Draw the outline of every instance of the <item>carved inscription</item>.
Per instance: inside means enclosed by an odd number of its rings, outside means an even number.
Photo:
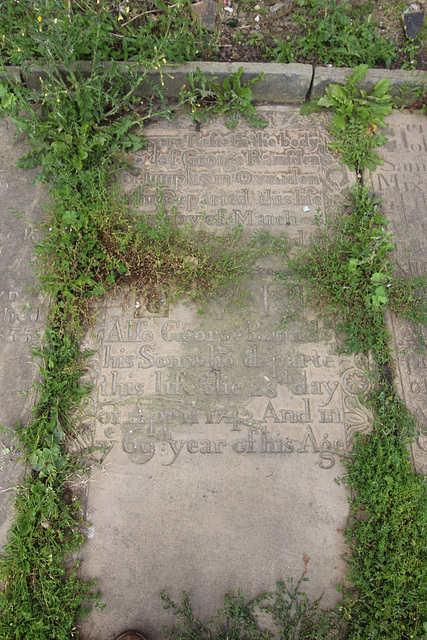
[[[425,181],[425,175],[427,167],[426,155],[427,143],[427,127],[421,116],[394,113],[387,118],[388,126],[386,132],[389,142],[380,151],[385,163],[378,167],[372,178],[374,189],[384,196],[386,214],[390,222],[390,230],[395,234],[394,243],[396,248],[395,263],[400,273],[410,276],[421,276],[427,274],[427,263],[425,259],[426,243],[423,232],[427,230],[427,220],[424,214],[427,208],[427,191]]]
[[[315,123],[310,119],[282,109],[273,112],[268,108],[260,108],[261,113],[270,123],[263,131],[239,127],[231,133],[222,123],[204,127],[197,133],[189,120],[179,126],[167,123],[150,127],[147,147],[134,154],[134,171],[125,173],[120,177],[126,191],[133,192],[139,187],[138,198],[141,208],[152,212],[160,198],[155,187],[163,185],[162,200],[167,206],[178,205],[178,222],[198,228],[202,226],[212,229],[241,224],[248,231],[261,227],[280,232],[284,232],[298,242],[307,243],[316,210],[331,211],[335,202],[343,198],[348,188],[349,180],[345,166],[340,164],[327,147],[328,137],[326,122],[322,117]]]
[[[27,295],[25,291],[4,290],[0,292],[0,343],[4,342],[8,343],[19,342],[24,343],[33,342],[36,338],[36,334],[42,329],[44,320],[42,309],[41,302]]]
[[[0,264],[1,268],[0,297],[0,343],[23,343],[34,342],[37,332],[41,330],[43,322],[42,300],[26,291],[25,280],[34,280],[33,274],[27,274],[19,281],[21,265],[24,256],[28,256],[29,263],[32,251],[32,243],[36,238],[33,228],[25,228],[20,224],[11,222],[9,226],[5,224],[0,226]]]
[[[95,345],[98,349],[94,362],[97,391],[93,399],[92,411],[98,440],[119,443],[132,462],[144,464],[154,460],[167,467],[187,456],[200,456],[206,459],[228,455],[234,456],[247,455],[278,456],[284,460],[291,454],[311,454],[315,464],[324,469],[333,467],[338,456],[350,451],[352,432],[369,427],[371,417],[359,400],[360,395],[368,391],[367,362],[337,355],[333,333],[318,320],[301,314],[300,319],[282,328],[278,324],[279,315],[268,295],[270,284],[261,282],[252,284],[251,298],[255,305],[213,323],[208,310],[201,318],[189,308],[177,308],[169,318],[131,318],[116,307],[108,309]],[[256,309],[261,312],[258,320],[251,319]]]

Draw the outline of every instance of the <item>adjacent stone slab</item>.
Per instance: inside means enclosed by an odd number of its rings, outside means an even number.
[[[0,119],[0,323],[0,385],[3,400],[0,406],[0,426],[11,427],[27,420],[34,400],[33,396],[23,396],[24,392],[31,386],[36,374],[36,367],[30,353],[31,345],[36,341],[38,332],[42,333],[44,317],[40,298],[27,292],[27,285],[34,287],[36,279],[31,263],[32,257],[32,242],[35,238],[32,224],[40,220],[42,213],[38,204],[47,200],[46,190],[40,185],[31,184],[36,175],[35,171],[24,171],[15,167],[14,162],[28,151],[28,146],[21,140],[13,142],[14,129],[7,119]],[[22,468],[16,461],[17,455],[10,446],[11,436],[0,434],[0,454],[0,546],[4,546],[13,514],[13,487],[19,482],[23,472]],[[10,448],[12,453],[1,453]],[[17,212],[22,212],[22,217],[18,218]]]
[[[402,112],[394,112],[386,118],[387,126],[385,133],[389,141],[379,152],[385,163],[378,168],[372,178],[373,188],[384,196],[384,209],[389,222],[389,228],[394,234],[393,242],[396,248],[392,255],[398,274],[403,277],[422,276],[427,275],[426,243],[427,215],[427,187],[425,178],[427,166],[427,125],[424,116]],[[420,437],[412,448],[413,460],[416,468],[427,474],[427,440],[424,433],[427,428],[427,388],[426,384],[427,362],[425,354],[420,353],[421,346],[416,334],[416,328],[408,322],[389,316],[389,327],[394,337],[396,366],[396,383],[404,400],[417,419],[422,430]],[[421,329],[425,339],[427,330]]]
[[[348,516],[347,491],[334,480],[345,472],[340,460],[350,452],[352,433],[369,428],[371,417],[357,397],[369,388],[366,359],[338,355],[333,331],[322,323],[306,303],[302,290],[288,278],[276,278],[284,264],[262,259],[240,289],[246,293],[244,306],[230,306],[229,301],[237,298],[235,288],[201,306],[201,314],[193,304],[152,309],[131,293],[123,299],[106,301],[96,328],[88,334],[86,344],[97,352],[89,365],[94,390],[86,411],[87,439],[97,449],[102,466],[93,469],[88,502],[93,531],[83,549],[82,575],[97,579],[107,607],[103,612],[93,611],[82,627],[82,638],[109,637],[127,627],[143,628],[152,637],[161,637],[163,624],[173,620],[162,608],[159,592],[165,588],[177,600],[185,588],[194,603],[195,613],[206,618],[215,612],[227,590],[240,587],[249,598],[274,587],[277,580],[302,574],[304,554],[310,558],[308,591],[313,598],[323,594],[323,606],[331,606],[339,599],[335,586],[345,578],[345,546],[340,532]],[[301,117],[296,108],[261,109],[270,126],[258,131],[242,124],[232,133],[218,120],[198,131],[188,119],[153,125],[145,131],[149,145],[134,156],[135,171],[123,174],[123,186],[130,192],[153,181],[138,195],[142,208],[152,211],[156,203],[156,186],[166,182],[164,201],[169,207],[178,202],[179,221],[221,232],[227,224],[242,224],[246,234],[262,228],[307,243],[315,225],[316,208],[330,211],[346,195],[351,179],[327,148],[329,116]],[[295,318],[282,326],[283,316]]]

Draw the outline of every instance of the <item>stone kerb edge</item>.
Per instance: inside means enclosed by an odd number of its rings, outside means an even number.
[[[327,86],[332,83],[343,85],[346,79],[352,72],[352,68],[316,67],[310,65],[295,63],[288,64],[274,63],[242,63],[192,62],[177,66],[167,65],[160,70],[149,70],[135,92],[137,96],[146,97],[153,94],[153,85],[161,89],[165,97],[171,98],[177,97],[189,74],[199,67],[207,77],[215,77],[222,81],[229,75],[237,72],[239,68],[243,68],[242,82],[246,82],[264,73],[263,80],[252,87],[253,96],[257,102],[300,104],[323,95]],[[391,94],[401,106],[410,106],[413,101],[409,90],[421,86],[427,86],[427,72],[379,69],[370,69],[360,85],[361,88],[369,92],[380,79],[389,78],[391,85]],[[40,78],[44,79],[46,75],[42,68],[36,65],[26,65],[22,67],[4,67],[0,74],[0,80],[8,78],[15,82],[21,81],[34,91],[41,91],[42,85]],[[76,63],[76,68],[84,75],[90,75],[90,62]],[[105,61],[104,66],[108,67],[111,63]],[[141,68],[141,76],[146,72]]]
[[[421,86],[427,87],[427,71],[412,71],[380,69],[369,69],[366,75],[358,87],[370,93],[378,81],[385,79],[390,79],[390,93],[399,106],[412,106],[414,99],[411,90]],[[340,85],[344,85],[347,78],[354,72],[352,68],[342,68],[314,67],[313,80],[310,92],[310,99],[321,97],[325,94],[325,88],[329,85],[333,83]]]

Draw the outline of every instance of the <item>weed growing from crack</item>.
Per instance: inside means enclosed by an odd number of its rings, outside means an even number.
[[[347,216],[323,220],[322,216],[317,217],[318,233],[314,235],[308,248],[297,250],[297,255],[289,260],[289,266],[298,274],[309,282],[312,296],[322,302],[327,316],[336,318],[337,330],[345,332],[347,348],[353,352],[365,352],[372,350],[379,363],[389,361],[388,335],[385,328],[382,307],[387,303],[389,296],[388,292],[393,270],[388,254],[393,247],[390,234],[386,230],[387,221],[381,210],[381,200],[358,183],[352,190],[351,199],[347,206]]]
[[[385,136],[375,134],[378,126],[385,127],[384,117],[392,112],[392,99],[389,93],[389,80],[385,79],[378,81],[370,95],[358,86],[368,72],[368,66],[364,64],[354,69],[353,73],[349,76],[343,86],[333,84],[326,88],[326,95],[311,101],[302,106],[301,113],[308,114],[316,110],[323,108],[331,109],[334,113],[333,122],[329,129],[334,139],[329,145],[332,150],[341,154],[341,161],[348,165],[351,170],[356,170],[358,174],[362,174],[365,169],[374,170],[378,164],[382,164],[382,160],[373,149],[388,142]]]
[[[16,493],[16,506],[17,516],[9,534],[9,541],[6,545],[0,566],[0,579],[2,583],[0,594],[0,636],[6,640],[13,640],[20,638],[69,640],[76,637],[76,615],[86,615],[92,602],[99,603],[99,596],[93,589],[96,583],[82,581],[78,575],[78,563],[69,562],[72,555],[77,552],[83,541],[83,537],[79,530],[79,504],[75,500],[69,505],[64,498],[65,487],[64,474],[50,471],[40,478],[28,477]]]
[[[401,278],[396,276],[389,254],[394,249],[392,234],[387,231],[388,222],[382,210],[382,200],[359,182],[352,189],[346,208],[347,215],[333,219],[317,216],[318,231],[312,236],[309,248],[297,249],[296,255],[288,260],[288,265],[301,277],[309,283],[311,297],[321,304],[327,317],[334,318],[336,330],[344,333],[346,348],[351,352],[371,352],[378,366],[385,365],[391,361],[390,337],[385,327],[384,310],[389,309],[397,315],[418,325],[427,325],[427,309],[423,293],[426,283],[425,278]]]
[[[62,70],[58,69],[50,59],[46,64],[41,92],[34,92],[19,84],[2,88],[2,115],[10,117],[16,128],[16,135],[23,133],[27,135],[32,149],[15,163],[22,169],[42,167],[38,179],[50,184],[60,179],[64,173],[75,174],[95,166],[111,167],[124,154],[145,146],[144,137],[135,135],[135,127],[142,124],[142,118],[132,108],[137,101],[132,92],[139,81],[137,73],[126,71],[114,63],[106,72],[100,60],[94,60],[91,66],[90,75],[85,77],[82,71],[74,68],[70,60],[65,57]]]
[[[73,562],[72,555],[76,553],[84,540],[81,530],[80,504],[67,489],[67,481],[74,466],[66,445],[74,436],[72,413],[90,389],[80,383],[83,362],[87,354],[80,352],[78,343],[68,335],[48,328],[45,333],[43,346],[33,348],[33,355],[38,357],[40,378],[35,387],[40,396],[29,424],[15,430],[15,442],[21,452],[21,458],[31,466],[32,474],[23,481],[16,494],[16,519],[12,526],[0,565],[0,579],[3,585],[0,595],[0,634],[5,640],[28,637],[40,640],[53,637],[64,640],[74,637],[76,619],[87,614],[92,603],[100,604],[94,581],[82,581],[78,575],[78,563]],[[66,500],[64,495],[71,496],[71,500]]]
[[[278,582],[276,591],[262,594],[247,602],[241,590],[226,592],[223,606],[206,623],[194,614],[188,595],[185,591],[180,604],[176,603],[162,590],[161,594],[165,609],[170,609],[178,622],[166,631],[169,640],[219,640],[223,639],[236,640],[266,640],[277,637],[283,640],[338,640],[343,637],[345,625],[335,613],[322,611],[318,601],[312,603],[301,589],[307,571],[308,557],[304,556],[305,569],[298,581],[294,582],[292,578]],[[266,625],[266,613],[270,624],[268,628],[260,625],[259,616],[262,612],[263,622]],[[275,626],[277,630],[277,636],[271,630]]]
[[[87,323],[94,300],[113,288],[125,287],[134,288],[149,304],[162,298],[169,303],[185,296],[195,301],[220,292],[227,282],[244,278],[250,263],[266,250],[265,242],[244,243],[241,236],[241,228],[236,227],[223,236],[214,237],[205,231],[177,225],[175,206],[169,211],[164,204],[162,189],[157,190],[155,211],[151,214],[136,210],[129,199],[121,193],[118,184],[112,184],[106,171],[101,168],[96,168],[64,180],[52,190],[53,200],[48,206],[48,216],[43,226],[46,232],[44,239],[35,245],[39,283],[43,291],[51,296],[55,302],[51,309],[51,323],[63,330],[71,330],[77,334],[81,325]]]
[[[410,109],[411,113],[418,112],[424,115],[427,115],[427,92],[424,85],[416,88],[410,88],[406,90],[406,93],[409,94],[413,102],[413,103]],[[405,96],[405,89],[402,89],[402,95]]]
[[[226,119],[226,125],[230,130],[236,127],[238,114],[252,126],[261,127],[267,126],[268,122],[258,115],[256,107],[252,103],[252,95],[251,86],[261,81],[264,74],[262,73],[255,78],[247,82],[242,82],[243,67],[240,67],[237,73],[229,75],[221,84],[216,78],[208,78],[198,67],[195,74],[190,73],[188,79],[188,85],[181,90],[180,95],[181,102],[189,106],[191,110],[190,117],[198,123],[208,120],[217,115],[224,115]]]

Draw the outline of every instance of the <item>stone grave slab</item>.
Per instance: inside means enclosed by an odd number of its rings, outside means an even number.
[[[24,171],[14,166],[14,162],[30,149],[22,139],[13,142],[14,130],[9,120],[0,119],[0,387],[2,391],[2,401],[0,405],[0,425],[12,428],[17,421],[28,419],[33,400],[31,396],[26,397],[22,395],[31,385],[36,375],[36,369],[29,350],[36,339],[37,333],[42,331],[44,318],[40,299],[27,291],[27,285],[35,286],[36,278],[30,263],[33,256],[32,242],[34,235],[32,225],[41,219],[40,202],[48,200],[45,187],[31,184],[37,174],[34,170]],[[13,489],[22,477],[22,467],[16,463],[16,455],[12,449],[10,453],[1,453],[10,448],[10,436],[0,433],[0,547],[5,544],[13,513]],[[22,218],[10,211],[10,207],[23,214]]]
[[[396,111],[386,118],[387,127],[384,134],[388,137],[388,142],[379,152],[385,163],[378,168],[372,179],[374,189],[384,197],[384,210],[389,222],[389,229],[394,235],[395,250],[392,254],[397,271],[402,277],[427,276],[427,236],[427,186],[426,182],[427,158],[427,126],[424,115]],[[387,321],[395,343],[396,382],[402,397],[415,416],[422,430],[412,449],[413,462],[419,471],[427,474],[427,439],[423,432],[427,429],[427,357],[420,352],[420,344],[416,334],[416,329],[408,322],[390,316]],[[423,328],[424,340],[427,334]]]
[[[82,551],[82,575],[97,579],[107,608],[93,611],[81,626],[83,639],[110,638],[126,627],[142,628],[151,639],[162,636],[162,626],[173,618],[162,609],[161,588],[178,600],[184,588],[192,600],[196,614],[207,618],[219,608],[226,590],[241,588],[248,598],[275,587],[276,580],[300,576],[308,557],[309,596],[322,599],[323,607],[333,606],[339,598],[335,587],[345,578],[345,549],[341,531],[348,517],[347,491],[334,480],[345,472],[341,460],[350,451],[353,432],[368,429],[372,419],[357,397],[370,386],[366,359],[338,355],[335,334],[317,318],[290,281],[277,279],[278,262],[260,261],[243,287],[246,303],[231,310],[226,301],[233,291],[204,303],[200,314],[193,304],[151,309],[131,292],[121,299],[107,299],[94,329],[87,334],[85,345],[96,351],[88,367],[94,386],[84,419],[102,463],[92,469],[88,497],[88,519],[93,525]],[[187,119],[151,125],[146,131],[147,147],[134,156],[135,169],[121,177],[125,190],[137,193],[141,208],[152,211],[157,199],[156,186],[164,184],[163,198],[170,207],[178,205],[178,221],[220,232],[228,224],[242,224],[246,235],[263,228],[308,243],[317,208],[330,212],[346,195],[352,178],[327,148],[329,116],[301,117],[295,107],[261,109],[270,124],[264,131],[241,124],[231,133],[220,120],[198,129]],[[283,317],[294,317],[282,326]],[[134,190],[150,183],[142,192]]]

